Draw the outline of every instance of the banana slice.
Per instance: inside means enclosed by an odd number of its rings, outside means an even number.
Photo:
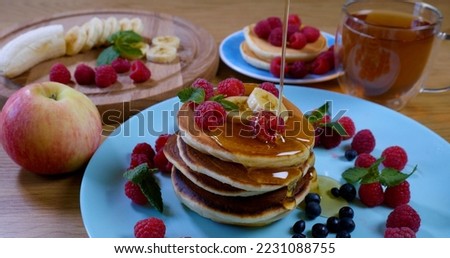
[[[106,21],[104,22],[109,24],[107,25],[111,27],[110,33],[107,35],[105,35],[106,39],[113,34],[119,31],[120,31],[120,25],[118,19],[114,17],[110,17],[105,20]]]
[[[64,38],[64,26],[59,24],[55,25],[44,26],[24,33],[8,42],[0,51],[0,74],[6,76],[4,77],[12,78],[21,74],[39,63],[47,60],[65,55],[66,51],[66,44]]]
[[[132,18],[130,21],[131,29],[138,34],[140,34],[141,35],[144,29],[144,26],[142,20],[139,18]]]
[[[120,30],[123,31],[131,30],[133,29],[132,26],[131,22],[129,18],[123,18],[119,20],[119,22]]]
[[[278,107],[278,98],[272,94],[265,90],[260,88],[254,88],[248,97],[247,102],[250,109],[256,112],[263,111],[270,111],[276,114]],[[289,116],[289,113],[286,108],[284,104],[281,105],[280,115],[286,122]]]
[[[152,43],[153,45],[162,46],[171,46],[176,48],[177,49],[179,48],[180,44],[180,40],[179,38],[175,36],[166,35],[164,36],[157,36],[152,39]]]
[[[85,52],[92,49],[95,46],[102,34],[103,28],[103,23],[98,17],[94,17],[83,25],[86,31],[87,37],[86,41],[81,51],[81,52]]]
[[[171,46],[161,46],[155,45],[157,46],[150,47],[146,53],[146,56],[147,60],[152,62],[159,63],[170,63],[176,59],[177,55],[177,50],[175,47]]]
[[[66,55],[72,56],[78,54],[82,49],[85,44],[87,37],[87,35],[84,27],[74,26],[73,27],[69,29],[65,35],[66,53]]]
[[[224,99],[233,103],[238,106],[238,110],[234,111],[228,111],[227,113],[227,117],[228,121],[235,123],[246,123],[250,120],[248,119],[253,113],[253,112],[250,108],[247,103],[248,100],[248,96],[231,96]]]
[[[108,37],[113,33],[111,33],[113,28],[111,22],[108,22],[109,17],[108,19],[102,20],[103,25],[103,29],[101,34],[96,45],[97,46],[101,46],[106,44]]]

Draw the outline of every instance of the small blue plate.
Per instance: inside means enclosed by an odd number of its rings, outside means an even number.
[[[240,45],[245,39],[242,31],[237,31],[224,39],[221,43],[219,49],[219,53],[221,58],[224,63],[234,70],[240,73],[250,77],[264,81],[268,81],[276,83],[279,83],[280,79],[272,75],[269,71],[257,68],[251,65],[244,60],[240,53]],[[319,75],[310,74],[301,79],[285,78],[285,84],[305,84],[321,82],[336,79],[339,74],[335,69],[325,74]],[[333,35],[325,32],[321,32],[324,37],[326,38],[328,47],[334,44],[335,39]]]

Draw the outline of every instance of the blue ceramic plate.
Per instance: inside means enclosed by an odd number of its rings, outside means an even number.
[[[222,61],[235,71],[250,77],[264,81],[279,83],[279,78],[273,76],[269,71],[257,68],[247,63],[242,57],[240,53],[240,45],[245,39],[242,31],[237,31],[226,38],[220,43],[219,52]],[[321,75],[316,75],[310,74],[301,79],[285,78],[285,84],[302,84],[315,83],[330,80],[335,78],[339,75],[335,69],[325,74]],[[324,37],[326,38],[328,46],[334,45],[334,36],[325,32],[321,32]]]
[[[179,107],[178,99],[173,98],[146,109],[124,123],[107,138],[94,155],[87,167],[82,181],[80,199],[83,222],[90,237],[133,237],[133,226],[138,220],[153,216],[163,218],[167,227],[167,237],[291,237],[290,227],[301,217],[301,210],[295,210],[288,216],[268,226],[257,228],[246,228],[219,224],[201,217],[183,206],[177,198],[172,188],[170,178],[160,173],[157,175],[161,186],[165,212],[161,214],[151,207],[134,205],[124,194],[125,179],[121,176],[130,162],[130,152],[137,143],[147,142],[153,145],[158,135],[176,130],[175,115]],[[387,108],[356,98],[327,91],[295,86],[286,86],[285,94],[294,103],[305,112],[320,106],[326,101],[332,101],[332,113],[337,114],[341,112],[353,118],[358,130],[370,128],[376,137],[376,148],[373,152],[374,156],[379,156],[383,149],[392,145],[399,145],[405,148],[409,156],[409,161],[405,171],[411,171],[416,164],[419,169],[409,178],[412,194],[410,205],[418,211],[422,219],[422,224],[417,237],[450,237],[450,189],[448,185],[450,181],[450,144],[432,131],[413,120]],[[357,201],[351,204],[355,211],[356,228],[351,237],[382,237],[385,227],[385,221],[391,209],[385,207],[365,208]],[[349,145],[350,141],[344,141],[340,146],[332,150],[316,149],[316,167],[319,174],[332,177],[342,182],[341,174],[344,170],[352,166],[353,162],[346,161],[343,156],[345,148]],[[316,222],[325,222],[325,218],[320,217],[312,221],[307,221],[307,230]]]

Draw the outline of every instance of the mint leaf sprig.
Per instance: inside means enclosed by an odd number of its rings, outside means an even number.
[[[143,37],[137,33],[131,30],[125,31],[119,31],[111,35],[107,40],[110,46],[103,50],[100,54],[97,59],[97,66],[109,64],[118,57],[122,57],[128,59],[137,59],[141,58],[144,54],[141,50],[145,43]]]
[[[384,168],[379,172],[379,166],[385,158],[379,158],[368,168],[364,168],[356,167],[350,168],[343,172],[342,177],[349,183],[355,184],[356,183],[365,184],[369,183],[378,182],[387,187],[394,186],[398,185],[404,181],[410,176],[417,170],[417,166],[414,167],[413,171],[407,174],[401,172],[395,169],[391,168]]]
[[[159,212],[163,213],[163,202],[161,193],[161,189],[154,176],[154,174],[158,169],[149,169],[147,162],[139,165],[132,169],[127,170],[123,175],[125,178],[138,185],[145,196],[151,205],[156,208]]]
[[[191,101],[197,104],[200,104],[206,100],[205,98],[206,94],[205,95],[205,90],[201,88],[187,87],[179,91],[177,95],[181,102],[183,103]],[[238,105],[230,101],[226,100],[224,95],[220,94],[216,94],[208,100],[217,102],[223,106],[227,111],[238,111],[239,109]]]
[[[326,116],[330,116],[331,114],[330,108],[331,102],[332,101],[327,101],[326,103],[321,106],[305,114],[305,115],[308,120],[315,128],[320,126],[327,127],[335,131],[340,135],[343,136],[347,136],[348,134],[342,125],[337,121],[323,122],[323,118]]]

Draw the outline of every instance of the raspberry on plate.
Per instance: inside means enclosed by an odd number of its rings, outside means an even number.
[[[385,167],[392,168],[397,170],[400,171],[404,168],[407,163],[408,159],[406,151],[401,147],[399,146],[392,146],[387,148],[383,151],[381,155],[385,159],[381,162]]]
[[[407,204],[403,204],[395,208],[388,216],[386,223],[386,227],[389,228],[404,227],[408,227],[414,231],[415,232],[416,232],[420,229],[421,219],[417,211]]]
[[[352,149],[357,150],[358,154],[365,153],[370,153],[374,150],[376,143],[375,138],[372,133],[369,129],[365,129],[358,131],[353,138],[351,145]]]
[[[344,116],[339,119],[338,120],[339,124],[343,127],[346,132],[346,135],[343,135],[343,140],[347,140],[351,138],[355,135],[356,130],[355,125],[353,121],[350,117],[346,116]]]
[[[163,149],[159,149],[161,150],[158,150],[153,160],[155,167],[158,168],[159,171],[167,173],[170,173],[172,169],[173,165],[173,164],[168,161],[164,153]]]
[[[271,31],[271,27],[269,21],[268,22],[267,18],[256,23],[255,27],[254,28],[254,32],[259,38],[266,39],[269,37]]]
[[[110,65],[102,65],[95,68],[95,83],[98,87],[103,88],[109,87],[110,86],[114,84],[117,80],[117,74],[113,67]]]
[[[282,22],[280,18],[275,16],[271,16],[266,19],[269,23],[272,30],[276,28],[281,28],[282,26]]]
[[[64,64],[60,63],[55,63],[57,64],[52,65],[51,70],[50,68],[49,79],[50,81],[57,82],[64,84],[69,84],[71,81],[71,76],[70,72],[66,66]]]
[[[150,79],[151,77],[151,72],[149,68],[140,60],[136,60],[131,63],[131,71],[129,76],[133,81],[135,83],[141,83],[146,81]]]
[[[297,49],[301,49],[305,47],[307,43],[307,42],[306,38],[304,34],[300,32],[294,32],[293,34],[289,36],[289,47],[292,48]]]
[[[243,82],[238,79],[234,78],[228,78],[219,82],[217,86],[217,90],[219,94],[222,94],[227,97],[232,96],[240,96],[244,95],[245,92],[245,88]]]
[[[213,101],[205,101],[197,106],[195,109],[195,122],[201,129],[206,130],[212,130],[218,127],[223,125],[226,119],[226,112],[223,106],[217,102]]]
[[[384,194],[383,189],[381,183],[377,182],[372,182],[374,183],[369,183],[361,184],[358,191],[359,197],[362,203],[366,205],[368,207],[374,207],[382,204],[384,200]]]
[[[273,58],[270,64],[270,71],[273,76],[279,78],[281,74],[281,57],[278,56],[278,57]],[[285,70],[285,74],[289,72],[289,69],[287,63],[285,66],[284,72]]]
[[[142,192],[141,188],[136,184],[130,181],[127,181],[125,184],[125,195],[135,203],[140,205],[144,205],[148,203],[148,201],[146,197]]]
[[[306,62],[302,61],[294,61],[288,66],[288,70],[287,73],[288,73],[290,77],[294,78],[299,79],[303,78],[308,75],[309,71],[309,68]]]
[[[264,82],[259,85],[260,88],[265,90],[271,93],[275,96],[278,97],[279,95],[279,91],[276,87],[274,83],[268,82]]]
[[[137,222],[134,227],[134,234],[136,238],[165,238],[166,228],[164,221],[158,218],[154,217],[149,217],[151,218],[144,219]]]
[[[312,61],[310,68],[310,72],[314,74],[321,75],[326,73],[330,71],[332,68],[329,61],[325,58],[324,58],[319,55],[317,58]]]
[[[301,30],[301,31],[305,36],[307,40],[308,43],[311,43],[316,41],[320,36],[320,32],[317,28],[310,26],[304,26]]]
[[[415,232],[411,229],[407,227],[398,227],[396,228],[386,228],[384,235],[384,238],[416,238],[416,236]]]
[[[159,135],[155,142],[155,148],[156,152],[157,152],[162,149],[165,145],[167,141],[172,135],[173,134],[162,134],[160,135]]]
[[[384,196],[384,203],[390,207],[394,208],[403,204],[405,204],[409,203],[411,195],[410,192],[410,185],[407,181],[403,181],[403,182],[395,186],[390,186],[386,188]]]
[[[207,100],[214,96],[214,88],[212,83],[211,83],[207,80],[203,78],[198,78],[192,83],[191,87],[196,88],[202,88],[205,92],[205,100]]]
[[[93,68],[85,64],[80,64],[78,65],[77,65],[75,70],[74,75],[76,82],[80,85],[91,85],[95,84],[95,72]]]
[[[154,154],[155,156],[155,152],[153,149],[151,145],[145,142],[140,143],[136,144],[132,151],[132,154],[144,154],[148,156],[149,158],[153,158]]]
[[[147,163],[150,168],[154,167],[153,160],[155,153],[152,147],[148,143],[142,142],[144,143],[139,143],[134,147],[132,151],[130,165],[130,169],[131,169],[143,163]]]
[[[301,18],[296,14],[289,14],[288,19],[288,24],[297,26],[299,29],[302,23]]]
[[[277,133],[284,133],[285,127],[284,120],[280,117],[277,116],[273,113],[269,111],[260,111],[256,116],[251,119],[250,126],[253,131],[253,135],[258,139],[264,142],[271,143],[275,142],[277,138]]]
[[[125,73],[129,71],[131,67],[131,66],[130,62],[126,59],[122,58],[118,57],[120,58],[117,58],[111,62],[111,66],[114,68],[117,73]]]
[[[332,127],[326,126],[325,125],[324,130],[320,137],[320,144],[326,149],[331,149],[336,147],[339,146],[342,140],[342,136],[335,130]]]
[[[365,168],[369,168],[376,160],[376,158],[370,154],[368,153],[362,153],[358,155],[355,161],[355,167]]]

